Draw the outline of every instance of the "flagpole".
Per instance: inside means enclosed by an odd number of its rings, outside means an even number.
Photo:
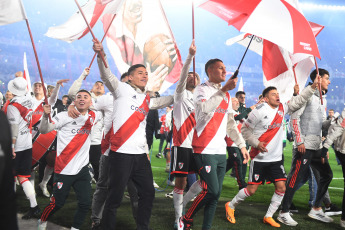
[[[89,28],[90,32],[91,33],[94,40],[98,40],[97,39],[94,34],[91,28],[91,27],[88,22],[84,14],[84,13],[81,8],[77,0],[75,0],[75,2],[84,19],[86,24],[87,24],[88,28]],[[108,68],[107,64],[106,63],[105,59],[102,52],[99,52],[99,56],[100,55],[105,67]]]
[[[109,29],[111,28],[109,27],[113,24],[112,23],[116,16],[116,14],[113,15],[115,16],[113,16],[111,21],[110,22],[107,29],[106,30],[106,31],[101,41],[101,43],[103,42],[105,37],[106,37],[107,34]],[[89,66],[89,70],[90,69],[92,65],[97,53],[95,52],[94,56],[93,57]],[[85,76],[84,80],[85,80],[87,76]]]
[[[33,38],[31,31],[31,30],[28,19],[26,18],[25,20],[26,22],[30,37],[34,52],[36,60],[37,65],[38,67],[40,78],[42,85],[44,96],[44,101],[46,105],[48,105],[47,94],[46,88],[45,87],[44,82],[40,65],[36,49]],[[52,122],[50,115],[49,116],[49,121]]]
[[[194,16],[194,0],[192,0],[192,37],[195,43],[195,31]],[[194,54],[193,61],[193,69],[194,81],[195,83],[195,76],[196,78],[195,69],[195,56]]]
[[[319,86],[318,87],[320,95],[321,105],[323,105],[323,101],[321,89],[321,85],[319,81]],[[319,71],[317,61],[315,55],[314,57],[315,65],[317,73],[317,77],[319,75]]]
[[[252,35],[251,39],[245,51],[244,55],[243,55],[238,67],[236,71],[235,71],[233,76],[234,78],[237,77],[240,67],[244,59],[244,57],[245,57],[250,45],[252,41],[255,36],[256,35]]]
[[[295,66],[296,68],[297,62],[294,66],[293,64],[293,71],[295,82],[295,84],[298,84],[296,75],[295,70]]]

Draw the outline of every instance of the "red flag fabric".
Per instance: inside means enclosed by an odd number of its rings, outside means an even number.
[[[145,64],[149,73],[149,80],[146,88],[151,91],[158,91],[162,93],[178,80],[182,67],[182,60],[169,25],[166,19],[164,11],[161,6],[159,0],[151,0],[149,1],[126,1],[119,11],[108,32],[106,37],[107,45],[118,69],[121,74],[128,71],[129,66],[136,64]],[[104,30],[106,30],[112,18],[112,15],[106,15],[102,18]]]

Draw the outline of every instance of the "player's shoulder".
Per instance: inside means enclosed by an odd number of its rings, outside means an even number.
[[[261,111],[263,107],[264,108],[266,103],[263,103],[259,104],[256,108],[256,110],[260,110],[261,108]]]

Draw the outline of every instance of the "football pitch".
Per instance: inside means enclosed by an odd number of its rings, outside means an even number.
[[[230,229],[268,229],[273,227],[263,224],[262,220],[266,212],[272,196],[274,192],[274,185],[270,184],[260,186],[255,195],[246,199],[242,204],[238,206],[235,212],[236,224],[229,223],[226,219],[224,205],[235,196],[238,191],[238,187],[235,178],[230,177],[228,172],[225,177],[221,196],[219,200],[213,224],[213,229],[221,230]],[[152,214],[150,227],[154,230],[160,230],[173,229],[174,219],[174,211],[172,199],[165,197],[165,194],[172,191],[173,187],[166,185],[166,180],[169,174],[165,172],[165,158],[159,159],[154,156],[158,153],[158,148],[159,142],[155,141],[153,145],[153,150],[151,154],[151,159],[152,169],[155,181],[160,187],[156,192]],[[282,224],[281,229],[341,229],[339,225],[340,216],[333,216],[334,222],[327,224],[312,219],[307,216],[309,209],[308,205],[309,195],[308,184],[307,184],[297,191],[294,197],[294,203],[298,209],[298,213],[293,214],[293,218],[298,222],[298,226],[294,227],[289,227]],[[329,191],[332,202],[341,208],[344,184],[341,166],[337,165],[333,150],[330,150],[330,157],[329,161],[333,172],[333,180],[330,185]],[[64,207],[56,213],[49,221],[63,226],[70,227],[72,223],[75,209],[77,205],[76,197],[72,189]],[[129,199],[124,196],[122,204],[117,213],[117,229],[129,230],[137,228],[133,218]],[[29,201],[26,199],[21,187],[17,187],[17,203],[19,212],[25,212],[29,206]],[[285,168],[287,174],[290,171],[292,146],[289,142],[284,150],[285,160]],[[194,218],[194,225],[193,229],[201,229],[203,217],[203,210],[200,210]],[[40,195],[39,189],[35,189],[38,193],[37,200],[42,210],[48,204],[49,199]],[[91,223],[90,217],[91,211],[81,229],[90,229]],[[278,216],[276,212],[274,219]],[[50,187],[47,188],[51,191]]]

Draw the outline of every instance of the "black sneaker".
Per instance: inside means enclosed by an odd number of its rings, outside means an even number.
[[[101,223],[97,222],[93,223],[92,222],[92,226],[91,229],[94,230],[102,230],[102,228]]]
[[[295,203],[291,203],[289,211],[292,213],[298,213],[298,210],[294,204]]]
[[[28,212],[24,215],[23,214],[22,219],[30,219],[36,217],[36,218],[40,217],[40,211],[41,211],[38,205],[36,207],[32,208],[30,208]]]
[[[338,208],[335,204],[331,204],[329,208],[325,208],[325,215],[330,216],[338,215],[342,214],[342,210]]]
[[[156,158],[162,158],[162,157],[161,153],[157,153],[159,154],[156,154]]]

